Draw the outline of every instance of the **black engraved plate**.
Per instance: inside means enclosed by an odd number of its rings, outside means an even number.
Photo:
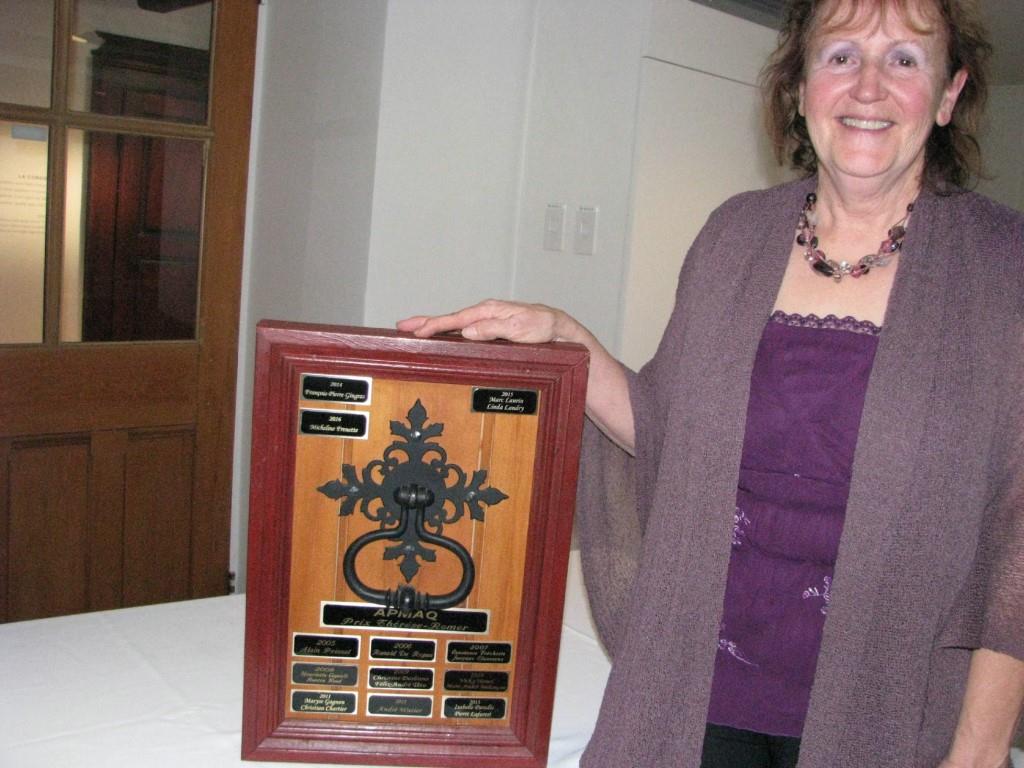
[[[359,637],[331,635],[295,634],[293,638],[293,656],[305,656],[339,658],[359,658]]]
[[[445,697],[443,704],[443,714],[445,718],[470,719],[504,719],[506,712],[506,698],[460,697]]]
[[[300,432],[304,434],[352,439],[365,439],[367,435],[369,417],[368,413],[336,410],[322,410],[300,409]]]
[[[511,643],[484,643],[451,641],[447,645],[447,661],[451,663],[501,664],[507,664],[511,662],[512,648]]]
[[[291,705],[294,712],[329,714],[355,714],[357,703],[356,693],[340,692],[293,690],[291,697]]]
[[[365,627],[379,629],[400,629],[412,631],[464,633],[482,634],[488,631],[488,611],[458,609],[438,610],[420,610],[404,611],[397,608],[367,604],[322,602],[322,625],[326,627]]]
[[[302,685],[352,686],[357,684],[358,678],[358,667],[354,665],[303,663],[293,663],[292,670],[292,683]]]
[[[464,670],[447,670],[444,676],[444,690],[458,691],[504,692],[508,690],[509,680],[509,672],[499,671]]]
[[[364,377],[349,377],[306,374],[302,376],[301,397],[308,400],[339,402],[368,405],[370,401],[372,379]]]
[[[368,684],[369,688],[389,689],[432,690],[434,681],[434,672],[430,669],[403,667],[370,667],[368,675]]]
[[[538,393],[533,390],[507,390],[487,388],[474,388],[472,398],[472,410],[475,412],[502,413],[524,415],[531,415],[537,413]]]
[[[367,712],[371,715],[411,717],[430,717],[432,713],[432,701],[431,697],[415,696],[398,696],[378,694],[368,696]]]
[[[436,640],[423,640],[380,638],[371,638],[369,658],[376,659],[401,660],[408,661],[434,661],[436,656]]]

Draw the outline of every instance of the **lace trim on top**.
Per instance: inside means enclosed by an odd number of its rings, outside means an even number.
[[[874,336],[881,334],[882,328],[867,320],[859,320],[851,316],[840,318],[833,314],[828,314],[824,318],[820,318],[814,314],[803,315],[798,313],[789,314],[781,310],[776,310],[770,315],[770,320],[779,324],[798,327],[820,329],[839,330]]]

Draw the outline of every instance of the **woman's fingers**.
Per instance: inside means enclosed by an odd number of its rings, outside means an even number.
[[[459,317],[459,312],[445,315],[433,316],[415,316],[398,321],[396,328],[401,331],[410,332],[419,337],[428,337],[440,333],[456,330],[461,330],[465,327],[466,321]]]
[[[487,316],[482,310],[481,305],[475,305],[456,312],[426,318],[418,327],[413,330],[414,334],[420,337],[428,337],[436,334],[454,331],[462,331],[468,326]]]
[[[483,319],[465,327],[462,332],[466,338],[479,340],[506,339],[511,341],[527,343],[541,343],[553,340],[553,335],[550,329],[550,324],[544,322],[542,318],[536,317],[527,317],[520,314],[516,314],[508,317]]]
[[[399,321],[397,328],[403,331],[411,332],[420,337],[426,337],[450,331],[461,331],[466,338],[486,340],[499,338],[523,342],[540,342],[551,341],[554,337],[555,311],[545,306],[493,300],[487,300],[453,313],[435,316],[415,316]]]
[[[396,324],[396,328],[401,331],[408,332],[414,332],[426,322],[429,318],[429,316],[423,315],[419,315],[399,320]]]

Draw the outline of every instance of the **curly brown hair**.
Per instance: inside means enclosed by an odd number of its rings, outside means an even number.
[[[894,9],[912,29],[924,33],[915,20],[923,17],[934,21],[946,40],[947,78],[964,68],[968,78],[956,104],[950,122],[945,126],[934,125],[926,144],[923,184],[939,193],[966,186],[981,175],[980,148],[975,136],[988,96],[988,63],[993,51],[978,11],[972,0],[883,0],[883,12]],[[817,170],[818,159],[810,138],[805,120],[799,113],[799,88],[805,76],[807,50],[812,38],[822,26],[840,27],[854,19],[864,5],[879,2],[871,0],[791,0],[785,22],[780,32],[778,45],[761,73],[760,81],[765,102],[765,120],[778,162],[783,165],[788,154],[793,168],[812,176]],[[840,18],[839,9],[842,4],[846,9]]]

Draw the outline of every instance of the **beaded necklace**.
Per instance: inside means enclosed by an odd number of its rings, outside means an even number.
[[[804,255],[813,270],[822,276],[832,278],[838,283],[846,274],[856,279],[866,274],[874,267],[886,267],[896,253],[901,249],[906,232],[906,227],[914,207],[914,202],[908,205],[904,216],[888,230],[887,238],[882,241],[876,253],[864,255],[855,265],[845,261],[838,262],[827,258],[826,254],[818,248],[818,239],[815,233],[817,221],[814,211],[817,195],[811,191],[807,196],[798,221],[796,243],[805,249]]]

